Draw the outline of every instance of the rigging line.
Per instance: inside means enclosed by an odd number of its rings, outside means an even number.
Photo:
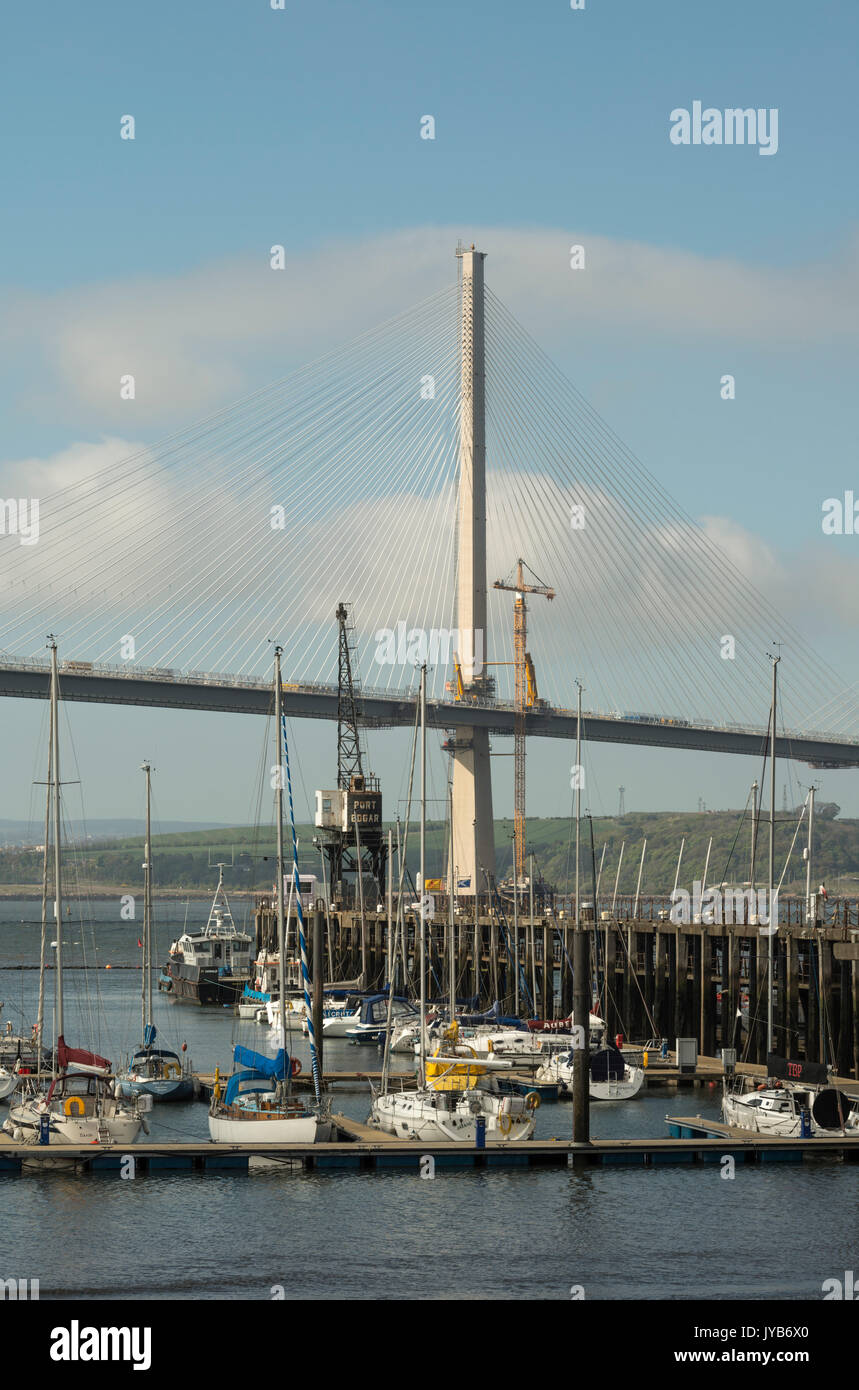
[[[196,520],[200,520],[196,513],[199,513],[199,500],[194,498],[189,499],[188,506]],[[125,537],[120,537],[115,544],[124,550],[128,549],[128,544]],[[185,520],[185,516],[179,508],[177,519],[177,528]],[[418,365],[423,364],[423,356],[420,360],[416,355],[416,371]],[[270,486],[270,478],[266,477],[264,479],[265,485]],[[89,544],[88,538],[83,539],[83,545],[88,546]],[[96,518],[96,527],[100,529],[100,522],[99,518]],[[100,550],[104,550],[104,543],[101,543]],[[215,528],[217,528],[217,518],[215,518]],[[133,505],[132,504],[131,500],[129,500],[129,506]],[[101,537],[101,542],[103,542],[105,538]]]
[[[437,290],[414,305],[355,337],[345,347],[341,345],[322,354],[287,376],[268,383],[235,402],[165,437],[159,443],[159,447],[177,444],[212,426],[237,410],[244,409],[306,376],[310,376],[345,353],[363,353],[371,341],[389,333],[397,325],[407,326],[414,316],[453,298],[451,287]],[[45,499],[46,503],[70,494],[83,485],[102,480],[107,472],[115,472],[126,481],[128,477],[128,467],[135,459],[143,458],[145,466],[149,466],[149,446],[142,449],[111,466],[110,470],[98,470],[84,478],[67,485]]]
[[[546,518],[547,524],[543,538],[544,548],[553,538],[551,525],[552,515],[547,509],[548,499],[544,499],[541,494],[532,489],[532,501],[535,508],[541,508]],[[570,572],[567,566],[567,560],[563,553],[556,551],[560,571],[564,573],[569,585],[569,593],[578,589],[574,579],[570,584]],[[596,634],[591,624],[589,606],[585,605],[578,610],[580,618],[583,614],[585,625],[591,627],[592,637],[599,650],[600,645],[596,638]],[[604,653],[601,653],[601,665],[606,666]],[[562,597],[562,607],[569,608],[569,604]],[[528,481],[530,485],[530,477],[525,475]]]
[[[527,484],[531,487],[533,504],[534,507],[542,506],[546,516],[547,524],[544,539],[544,546],[552,535],[552,515],[545,510],[545,503],[540,493],[535,491],[531,482],[531,477],[525,474]],[[580,617],[584,614],[584,621],[591,629],[593,638],[599,650],[600,644],[596,639],[596,635],[590,622],[589,605],[579,606],[578,613]],[[565,558],[559,558],[561,567],[569,577],[569,572]],[[601,666],[606,667],[605,654],[601,653]],[[570,588],[570,592],[577,590],[578,586],[574,581]],[[622,660],[622,653],[618,650],[617,655]],[[562,598],[562,606],[567,606]],[[654,695],[659,693],[654,689]],[[574,558],[573,565],[577,563]]]
[[[598,532],[598,536],[600,532],[600,528],[597,528]]]
[[[536,350],[544,369],[543,375],[546,376],[550,373],[561,381],[568,393],[578,398],[590,417],[598,421],[598,427],[602,434],[611,439],[616,450],[623,453],[633,464],[641,476],[646,477],[652,489],[669,501],[670,508],[675,514],[684,515],[678,506],[656,482],[643,466],[611,431],[602,419],[584,399],[572,384],[548,358],[531,341],[531,347]],[[777,614],[770,604],[754,588],[749,581],[745,581],[746,587],[753,592],[758,601],[758,606],[763,605],[769,612],[770,622],[775,618],[783,627],[787,625],[784,618]],[[716,556],[717,561],[724,566],[725,560],[724,554],[702,529],[701,534],[705,547]],[[529,335],[517,324],[519,331],[527,339]],[[515,323],[508,311],[504,310],[509,320]]]
[[[268,477],[265,480],[266,487],[270,487],[271,481]],[[215,524],[215,528],[218,529],[218,522],[216,518]],[[213,561],[213,565],[216,563]]]

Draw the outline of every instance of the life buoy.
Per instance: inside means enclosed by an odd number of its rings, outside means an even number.
[[[173,1077],[177,1078],[181,1078],[181,1068],[177,1061],[168,1061],[164,1063],[163,1072],[165,1078]]]
[[[506,1136],[510,1131],[512,1127],[512,1118],[510,1114],[502,1110],[498,1118],[498,1126],[501,1133]]]
[[[291,1076],[296,1077],[302,1073],[302,1065],[299,1059],[293,1058],[291,1061]]]
[[[66,1116],[72,1116],[74,1106],[76,1115],[83,1116],[85,1113],[85,1106],[81,1097],[75,1096],[69,1096],[64,1103],[63,1109]]]
[[[534,1111],[540,1106],[540,1096],[538,1092],[534,1091],[530,1091],[525,1098],[525,1102],[526,1106],[529,1110]]]

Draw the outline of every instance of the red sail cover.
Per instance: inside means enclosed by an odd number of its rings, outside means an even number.
[[[58,1063],[61,1070],[71,1066],[75,1066],[109,1073],[111,1068],[111,1062],[87,1050],[69,1048],[65,1043],[64,1039],[61,1035],[58,1039],[57,1049]]]

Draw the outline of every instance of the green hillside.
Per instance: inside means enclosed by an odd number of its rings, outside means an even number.
[[[641,812],[618,818],[594,818],[593,835],[597,866],[606,845],[602,888],[613,889],[621,844],[625,845],[619,892],[634,893],[643,841],[648,840],[641,892],[652,894],[671,892],[681,840],[686,837],[679,884],[688,888],[703,875],[708,842],[713,839],[707,882],[741,882],[748,878],[751,826],[740,812]],[[225,876],[234,889],[264,888],[272,880],[275,846],[273,830],[262,832],[249,826],[227,829],[167,834],[153,837],[154,883],[161,889],[208,889],[217,881],[216,860],[234,861]],[[838,807],[830,803],[818,808],[815,827],[814,878],[826,881],[831,893],[859,894],[859,820],[838,819]],[[84,849],[68,849],[68,867],[80,882],[96,887],[136,888],[142,884],[142,836],[88,843]],[[537,872],[562,892],[572,885],[574,874],[574,826],[563,818],[530,818],[528,824],[529,848],[534,854]],[[42,855],[33,850],[0,849],[0,885],[35,886],[41,883]],[[796,813],[779,812],[776,827],[776,874],[780,875],[798,824]],[[511,872],[513,821],[500,819],[495,826],[498,876]],[[446,833],[441,825],[430,825],[427,835],[427,876],[442,874]],[[298,826],[301,871],[321,873],[318,851],[312,847],[313,827]],[[803,821],[783,886],[797,888],[805,886],[802,850],[807,838]],[[582,823],[582,865],[589,892],[591,825],[586,817]],[[769,831],[766,822],[761,827],[758,850],[758,880],[765,871]],[[413,873],[417,873],[417,827],[412,827],[408,857]]]

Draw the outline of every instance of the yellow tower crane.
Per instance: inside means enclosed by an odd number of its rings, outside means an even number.
[[[519,557],[514,572],[506,581],[495,581],[493,588],[514,592],[514,667],[515,677],[514,700],[515,709],[514,730],[514,892],[524,876],[525,858],[526,777],[525,770],[526,745],[525,728],[527,709],[538,703],[536,680],[533,663],[527,649],[527,613],[526,594],[541,595],[551,601],[555,596],[555,591],[542,583],[537,575]],[[525,569],[538,584],[534,585],[525,582]]]

